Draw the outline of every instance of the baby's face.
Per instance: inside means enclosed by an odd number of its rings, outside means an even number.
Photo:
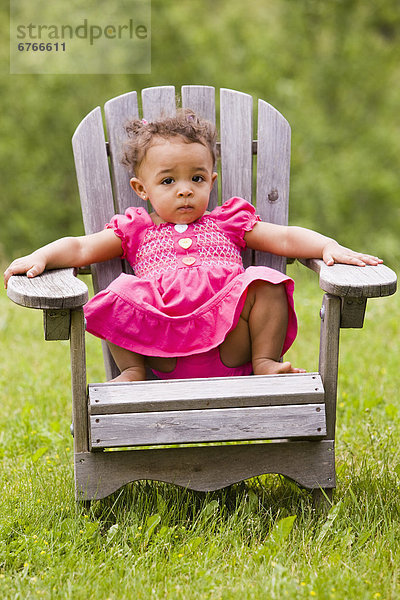
[[[168,222],[176,224],[189,224],[201,217],[207,209],[210,193],[217,174],[213,172],[213,159],[208,148],[199,143],[186,143],[181,137],[175,137],[168,139],[158,138],[148,150],[138,170],[138,177],[131,179],[131,184],[136,193],[145,200],[149,199],[161,222]]]

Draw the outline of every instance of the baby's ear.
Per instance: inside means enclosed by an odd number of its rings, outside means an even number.
[[[130,179],[130,185],[137,195],[145,201],[149,198],[148,197],[144,186],[140,179],[134,177]]]
[[[213,172],[212,175],[211,179],[212,181],[212,187],[214,183],[218,176],[218,173],[217,172]]]

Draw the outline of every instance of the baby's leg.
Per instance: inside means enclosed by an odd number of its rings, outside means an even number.
[[[286,334],[288,323],[288,303],[284,284],[277,285],[259,280],[254,282],[249,286],[246,299],[239,322],[236,328],[230,332],[220,347],[221,360],[225,365],[233,367],[252,360],[254,375],[304,372],[304,370],[292,367],[290,362],[279,362]]]
[[[130,351],[113,344],[107,340],[108,346],[115,362],[122,373],[111,381],[118,382],[141,381],[146,379],[146,365],[159,371],[166,372],[172,372],[176,366],[176,358],[170,358],[148,357]]]
[[[121,382],[140,381],[146,379],[145,372],[145,357],[141,355],[115,345],[108,341],[107,343],[113,358],[118,367],[121,372],[120,375],[113,379],[112,382]]]

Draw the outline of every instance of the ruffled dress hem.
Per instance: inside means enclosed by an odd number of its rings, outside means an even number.
[[[246,298],[248,287],[253,281],[262,280],[274,284],[285,283],[288,305],[288,327],[282,355],[286,353],[296,337],[297,323],[293,302],[294,283],[292,279],[279,272],[267,267],[248,267],[245,272],[237,276],[207,303],[188,315],[173,317],[161,313],[152,307],[144,307],[125,294],[126,286],[124,279],[134,277],[123,274],[106,289],[95,296],[85,308],[85,314],[88,323],[87,331],[118,346],[146,356],[169,357],[176,357],[202,353],[219,346],[224,340],[229,332],[236,327]],[[129,324],[126,319],[128,304],[130,309]]]

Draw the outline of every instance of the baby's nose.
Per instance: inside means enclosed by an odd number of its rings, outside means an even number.
[[[182,198],[185,197],[189,197],[193,195],[193,194],[192,190],[188,187],[187,187],[180,189],[178,192],[178,196]]]

